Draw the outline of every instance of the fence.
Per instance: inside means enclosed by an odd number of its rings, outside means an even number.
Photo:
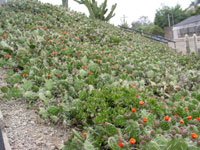
[[[122,26],[118,26],[125,31],[134,33],[138,33],[145,37],[146,38],[156,41],[162,43],[172,46],[170,45],[173,45],[172,49],[173,47],[176,51],[176,42],[168,39],[161,36],[159,36],[149,33],[138,30],[131,28],[124,27]],[[173,44],[170,44],[171,43]]]
[[[194,36],[189,36],[186,34],[184,38],[181,38],[175,39],[176,43],[177,51],[180,52],[184,53],[185,54],[190,55],[192,52],[196,54],[196,55],[200,55],[200,36],[198,36],[195,34],[192,35]],[[171,44],[170,46],[172,46]]]

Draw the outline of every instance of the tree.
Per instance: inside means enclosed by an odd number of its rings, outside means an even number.
[[[197,1],[191,2],[191,3],[187,9],[186,8],[186,12],[190,14],[192,16],[200,14],[200,0],[195,0]]]
[[[131,25],[132,25],[132,28],[142,26],[147,26],[152,24],[152,23],[147,16],[141,16],[137,21],[133,21]]]
[[[184,10],[183,11],[181,7],[178,3],[175,7],[172,7],[164,6],[158,10],[157,11],[155,17],[154,24],[157,25],[163,29],[166,27],[168,27],[168,15],[173,16],[173,19],[175,20],[172,21],[172,19],[170,16],[170,21],[175,23],[173,24],[176,24],[180,22],[190,16],[188,15],[190,14],[185,13]]]
[[[68,8],[68,0],[62,0],[62,6],[66,8]]]
[[[114,11],[116,8],[117,4],[112,5],[112,7],[110,13],[109,12],[106,18],[105,16],[108,10],[106,7],[107,7],[107,0],[104,0],[104,1],[99,7],[96,0],[73,0],[80,4],[84,4],[87,8],[89,12],[91,18],[95,19],[99,19],[107,22],[108,21],[113,17],[115,16]]]
[[[146,26],[140,26],[135,28],[135,29],[145,31],[143,32],[147,32],[155,35],[164,36],[164,32],[163,29],[156,25],[150,25]]]

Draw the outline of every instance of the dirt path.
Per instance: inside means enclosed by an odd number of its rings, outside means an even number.
[[[7,134],[9,141],[12,150],[51,150],[60,149],[63,144],[63,143],[67,138],[67,134],[66,130],[50,125],[45,124],[38,116],[39,115],[35,114],[34,110],[27,109],[27,104],[24,100],[18,99],[20,100],[13,100],[5,102],[0,101],[0,110],[1,110],[4,117],[4,128]],[[5,85],[4,79],[5,75],[5,70],[0,69],[0,87],[4,85]]]

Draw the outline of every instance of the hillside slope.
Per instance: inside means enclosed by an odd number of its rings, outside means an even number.
[[[74,130],[74,134],[66,143],[65,149],[82,149],[86,150],[103,149],[129,149],[133,148],[148,149],[164,149],[170,145],[173,149],[190,148],[198,150],[200,125],[199,121],[200,107],[199,103],[200,99],[200,70],[199,57],[193,56],[187,57],[176,53],[164,45],[158,43],[144,38],[137,34],[132,34],[124,32],[113,26],[97,20],[92,20],[81,14],[74,12],[67,11],[62,8],[48,4],[42,4],[35,0],[23,0],[16,2],[10,2],[0,7],[0,67],[10,67],[6,77],[7,86],[1,88],[1,99],[8,100],[19,98],[23,98],[34,107],[39,115],[44,119],[48,119],[55,123],[64,123],[68,126],[80,128],[79,133]],[[79,136],[80,131],[85,133]]]

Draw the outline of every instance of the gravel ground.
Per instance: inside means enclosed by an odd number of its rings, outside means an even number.
[[[59,149],[63,146],[63,142],[67,139],[67,133],[66,129],[62,129],[61,127],[57,127],[53,125],[47,124],[45,124],[45,122],[39,118],[37,114],[35,114],[34,110],[28,109],[27,108],[27,103],[23,100],[19,99],[17,100],[13,100],[5,102],[0,101],[0,110],[1,110],[4,117],[4,128],[7,134],[12,150],[54,150]],[[5,70],[0,69],[0,87],[5,84],[4,80],[5,74]]]

